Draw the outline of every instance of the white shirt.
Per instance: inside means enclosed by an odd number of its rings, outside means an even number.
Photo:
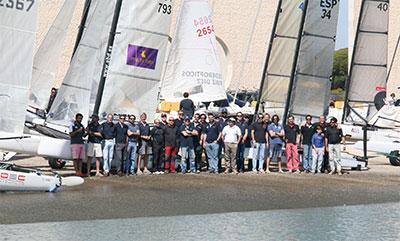
[[[224,138],[224,142],[233,143],[238,143],[239,138],[241,135],[241,131],[239,127],[235,125],[231,127],[228,125],[224,127],[222,133]]]

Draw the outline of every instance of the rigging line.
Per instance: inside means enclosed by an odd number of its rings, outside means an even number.
[[[395,49],[393,55],[390,66],[388,72],[386,79],[386,83],[387,83],[390,77],[390,76],[392,69],[395,59],[398,49],[400,42],[400,34],[399,34]]]
[[[253,40],[257,20],[259,16],[260,11],[262,2],[262,0],[258,0],[258,5],[256,14],[254,18],[251,31],[248,42],[245,56],[245,60],[243,62],[241,67],[238,82],[239,80],[239,86],[237,86],[234,97],[233,102],[234,103],[236,101],[242,78],[243,78],[244,68],[247,62],[248,62],[248,58],[251,44]]]

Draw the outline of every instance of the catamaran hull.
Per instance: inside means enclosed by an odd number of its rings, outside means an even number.
[[[40,156],[48,158],[54,158],[68,160],[72,160],[71,152],[70,147],[70,140],[58,139],[44,136],[34,135],[29,135],[21,139],[6,139],[0,140],[0,150],[20,153],[37,156]]]
[[[373,152],[385,154],[390,154],[390,152],[398,150],[400,150],[400,143],[383,141],[368,141],[367,143],[367,147],[368,151]],[[354,148],[355,148],[359,150],[363,150],[363,142],[361,141],[359,141],[354,144]]]
[[[62,178],[57,175],[53,176],[42,175],[39,173],[28,173],[20,172],[5,170],[0,170],[0,191],[54,191],[61,186],[61,182]]]

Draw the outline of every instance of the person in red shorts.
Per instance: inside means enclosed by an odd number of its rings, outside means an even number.
[[[177,142],[180,134],[179,129],[175,124],[174,122],[175,122],[174,118],[172,116],[168,118],[168,123],[166,126],[164,130],[165,146],[165,164],[164,168],[166,173],[170,173],[168,172],[174,173],[175,171],[175,159],[176,159],[178,143]]]
[[[84,141],[83,138],[85,135],[85,128],[82,124],[83,115],[79,113],[75,115],[75,121],[69,126],[70,145],[72,157],[74,163],[74,167],[76,174],[76,176],[80,176],[82,177],[86,176],[82,173],[82,161],[85,155]]]

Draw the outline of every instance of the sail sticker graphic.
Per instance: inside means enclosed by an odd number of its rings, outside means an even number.
[[[137,66],[138,67],[151,69],[155,69],[157,59],[158,51],[157,49],[149,48],[141,46],[133,45],[129,44],[128,46],[127,65]]]

